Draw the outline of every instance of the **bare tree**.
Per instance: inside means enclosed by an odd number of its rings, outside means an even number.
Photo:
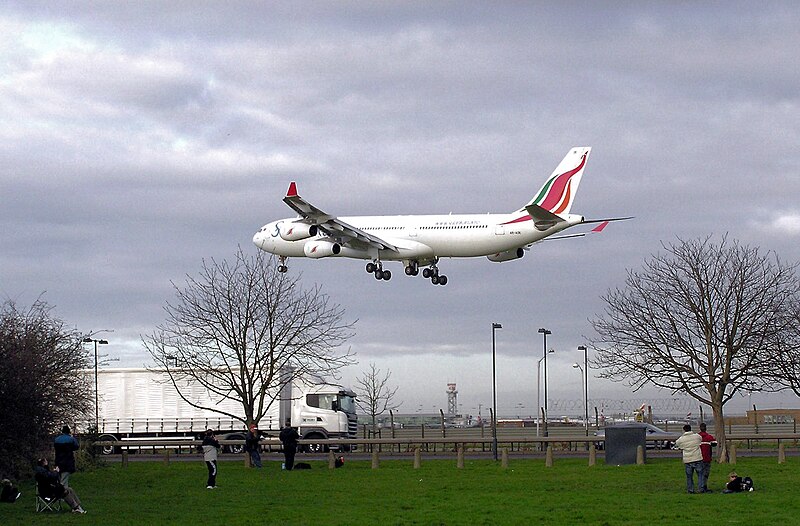
[[[629,271],[625,289],[610,290],[603,298],[606,306],[605,314],[592,321],[598,336],[592,343],[598,354],[592,365],[602,369],[601,377],[627,381],[635,390],[649,384],[676,392],[682,392],[711,407],[719,445],[718,456],[721,462],[727,460],[723,407],[735,394],[753,391],[775,391],[785,387],[785,383],[775,381],[775,366],[786,359],[781,350],[798,343],[791,330],[793,309],[797,306],[800,289],[795,273],[796,265],[784,265],[772,252],[762,255],[757,248],[742,246],[726,237],[718,244],[708,238],[663,246],[665,253],[652,256],[639,272]]]
[[[344,321],[344,308],[333,302],[317,285],[303,290],[299,279],[277,271],[273,257],[268,259],[260,253],[245,256],[240,247],[233,262],[204,261],[198,278],[188,277],[184,287],[174,286],[176,298],[165,305],[166,321],[151,335],[142,339],[158,368],[166,372],[181,397],[192,406],[214,411],[247,423],[259,423],[274,402],[283,386],[298,378],[312,381],[319,376],[338,378],[338,369],[352,363],[351,352],[340,348],[352,335],[355,322]],[[214,406],[202,405],[184,394],[178,384],[186,378],[201,385],[218,401],[229,399],[241,403],[242,413],[233,415]]]
[[[397,391],[398,387],[390,387],[389,382],[391,375],[391,371],[387,370],[385,374],[381,375],[381,371],[374,363],[370,363],[369,370],[365,371],[362,376],[356,379],[356,384],[358,391],[357,403],[362,410],[371,417],[371,421],[373,432],[376,428],[376,418],[388,410],[395,410],[400,404],[394,405],[393,401]]]
[[[87,368],[87,355],[82,346],[82,335],[51,314],[52,307],[40,298],[28,308],[20,308],[14,301],[5,301],[0,312],[0,471],[7,476],[18,476],[20,472],[29,470],[32,459],[49,451],[52,445],[52,434],[66,423],[74,427],[74,423],[85,419],[91,406],[93,389],[82,369]]]

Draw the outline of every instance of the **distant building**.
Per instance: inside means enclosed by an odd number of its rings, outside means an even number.
[[[750,410],[746,411],[746,416],[725,417],[726,424],[741,425],[793,424],[800,419],[800,409],[794,409],[783,408],[779,409],[768,409]]]

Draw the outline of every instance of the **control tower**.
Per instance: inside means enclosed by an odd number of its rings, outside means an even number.
[[[448,402],[447,407],[447,415],[451,417],[457,416],[458,412],[457,396],[458,392],[456,388],[456,383],[447,383],[447,398]]]

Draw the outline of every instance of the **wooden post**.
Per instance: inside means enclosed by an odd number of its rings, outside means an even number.
[[[419,469],[421,466],[421,446],[416,446],[414,452],[414,460],[413,465],[414,469]]]
[[[730,445],[728,449],[729,455],[729,463],[732,464],[736,464],[736,446],[734,443],[730,443]]]
[[[781,464],[785,463],[785,447],[783,443],[779,442],[778,451],[778,463]]]
[[[644,465],[645,461],[644,460],[644,450],[643,446],[639,445],[637,447],[636,460],[636,464],[639,465]]]
[[[506,448],[502,448],[501,453],[501,467],[505,469],[506,468],[508,468],[508,449]]]
[[[464,445],[462,444],[458,444],[457,449],[457,468],[459,469],[463,469],[464,467]]]
[[[329,451],[328,456],[328,465],[329,469],[335,469],[335,456],[333,451]]]
[[[245,451],[244,454],[244,464],[245,468],[249,468],[252,467],[251,458],[249,452]]]
[[[589,446],[589,460],[587,465],[592,466],[596,465],[596,451],[594,443],[590,443]]]
[[[170,461],[170,449],[165,449],[162,454],[163,456],[163,462],[165,465],[169,465]]]
[[[128,467],[129,457],[129,451],[127,450],[123,450],[122,453],[122,467],[124,468]]]
[[[372,469],[378,469],[379,467],[379,453],[377,449],[373,449],[372,454],[372,466],[371,464]]]
[[[553,451],[552,444],[548,444],[547,446],[546,453],[546,467],[552,467],[553,465]]]

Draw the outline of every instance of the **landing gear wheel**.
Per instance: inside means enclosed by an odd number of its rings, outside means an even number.
[[[442,275],[438,276],[439,281],[439,285],[446,285],[448,281],[448,279],[446,275]]]
[[[285,265],[279,265],[277,268],[277,269],[279,273],[285,273],[288,271],[288,267]]]
[[[387,281],[391,279],[391,271],[388,270],[384,270],[382,273],[382,279]]]
[[[413,267],[409,266],[406,266],[404,270],[406,275],[411,276],[415,275],[414,274],[414,270]]]
[[[437,285],[439,284],[440,280],[439,276],[435,275],[434,275],[430,278],[432,284]]]
[[[377,266],[373,263],[371,262],[366,264],[366,272],[369,273],[374,273],[377,268]]]
[[[383,279],[383,272],[379,269],[375,269],[374,271],[374,275],[377,280],[379,280]]]
[[[424,269],[423,270],[423,277],[427,279],[427,278],[431,278],[433,274],[431,269],[430,268],[426,268]]]

